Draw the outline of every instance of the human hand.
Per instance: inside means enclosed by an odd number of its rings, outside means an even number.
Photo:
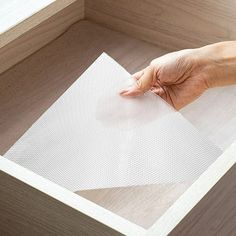
[[[176,109],[178,110],[195,100],[205,91],[209,88],[217,86],[221,86],[236,83],[236,70],[236,42],[226,42],[211,45],[195,49],[188,49],[170,53],[153,60],[148,67],[134,74],[133,77],[136,81],[134,85],[121,91],[120,94],[125,97],[134,97],[139,96],[150,90],[161,97]],[[234,53],[232,55],[232,49],[234,49]]]

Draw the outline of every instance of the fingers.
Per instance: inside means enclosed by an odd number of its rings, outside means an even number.
[[[140,70],[142,71],[139,71],[133,74],[132,77],[133,78],[136,80],[139,80],[142,75],[144,74],[144,70]]]
[[[158,96],[162,96],[165,92],[163,88],[159,87],[153,87],[155,88],[151,88],[151,92],[152,92],[158,95]]]
[[[128,88],[122,90],[120,93],[121,96],[130,97],[134,97],[139,96],[143,94],[147,91],[153,86],[155,79],[154,67],[153,66],[149,66],[143,70],[136,73],[132,76],[138,81],[135,84]]]

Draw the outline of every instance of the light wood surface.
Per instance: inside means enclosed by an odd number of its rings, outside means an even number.
[[[17,140],[34,122],[83,72],[100,54],[104,51],[114,58],[130,72],[132,73],[141,68],[149,64],[150,60],[164,53],[160,48],[102,27],[86,21],[81,21],[73,26],[64,34],[60,37],[20,63],[4,73],[0,77],[0,99],[1,103],[0,110],[0,154],[4,154],[7,149],[17,141]]]
[[[236,138],[236,85],[224,87],[211,89],[206,92],[199,98],[196,101],[181,109],[181,113],[204,135],[215,144],[223,150],[226,150],[233,142]]]
[[[75,25],[59,38],[9,70],[0,76],[0,99],[1,103],[0,110],[0,153],[3,154],[34,122],[80,75],[89,64],[104,50],[132,73],[148,64],[150,60],[166,52],[158,47],[104,28],[89,22],[83,21]],[[231,1],[222,2],[203,1],[195,3],[194,1],[140,1],[94,1],[88,0],[86,4],[86,17],[94,20],[112,28],[164,47],[169,50],[182,48],[199,46],[208,43],[232,38],[236,35],[233,26],[236,22],[233,9],[235,3]],[[234,206],[232,189],[234,189],[233,181],[235,177],[235,167],[226,182],[219,185],[219,189],[209,196],[209,201],[203,201],[202,206],[190,218],[194,224],[186,218],[173,233],[187,235],[193,235],[197,232],[217,232],[212,230],[219,221],[220,226],[215,228],[222,230],[219,232],[228,233],[235,232],[232,226],[232,221],[228,220],[229,224],[224,221],[224,216],[229,210],[229,206],[222,203],[223,199],[228,202],[230,206]],[[131,209],[127,208],[127,212],[123,211],[122,207],[109,200],[103,200],[110,197],[116,198],[117,194],[127,197],[128,202],[133,192],[137,193],[137,202],[131,204],[139,204],[144,197],[141,187],[128,189],[98,190],[91,192],[83,192],[82,195],[108,207],[133,221],[142,223],[140,219],[130,213]],[[145,208],[151,210],[145,213],[141,212],[142,218],[146,218],[145,214],[152,216],[164,213],[169,206],[170,202],[174,202],[184,189],[182,185],[181,188],[170,188],[169,202],[166,198],[160,209],[153,200]],[[8,193],[19,186],[20,197],[16,199],[11,195],[11,201],[20,202],[26,192],[30,192],[26,200],[33,196],[37,199],[38,192],[31,196],[31,191],[15,180],[4,175],[9,183],[14,182],[11,189],[7,189],[7,185],[3,185],[5,206],[9,205],[8,198]],[[158,199],[156,195],[160,190],[160,186],[145,186],[147,197]],[[208,222],[211,228],[207,227],[199,217],[204,216],[205,208],[209,208],[207,215]],[[142,224],[147,226],[153,223],[153,218]],[[21,227],[31,219],[27,217],[28,221],[21,220]],[[231,181],[231,187],[225,188],[227,181]],[[20,219],[16,213],[15,220]],[[232,210],[232,218],[236,212]],[[216,220],[211,219],[216,214]],[[216,211],[215,206],[221,210]],[[56,209],[60,204],[55,204]],[[215,205],[215,201],[220,204]],[[150,212],[152,210],[157,213]]]
[[[26,19],[30,17],[34,14],[40,11],[55,1],[56,0],[42,0],[38,1],[30,0],[23,0],[19,1],[15,0],[10,0],[8,1],[1,1],[0,16],[1,19],[0,24],[0,34],[1,34],[9,30],[14,27],[18,24],[22,22]]]
[[[174,50],[182,48],[187,48],[198,47],[210,43],[226,40],[235,40],[236,34],[236,10],[235,12],[236,2],[231,0],[221,1],[205,0],[207,1],[183,0],[178,1],[170,0],[165,1],[161,0],[148,0],[144,1],[138,0],[129,1],[123,0],[86,0],[85,7],[85,15],[87,19],[93,20],[106,26],[111,28],[156,44],[169,50]]]
[[[0,225],[0,234],[3,235],[64,235],[68,236],[71,235],[108,235],[106,236],[115,235],[122,235],[111,228],[105,226],[102,224],[71,208],[66,207],[65,205],[46,195],[35,189],[31,188],[18,180],[5,174],[0,171],[0,181],[1,185],[0,192],[0,218],[1,216]]]
[[[0,76],[0,99],[1,103],[0,110],[0,150],[2,154],[8,149],[61,94],[72,84],[91,63],[96,58],[104,51],[114,58],[132,73],[141,68],[149,64],[150,60],[164,53],[164,51],[157,47],[144,42],[107,29],[92,23],[85,21],[81,21],[73,26],[64,34],[53,42],[26,59]],[[151,222],[146,221],[144,225],[150,225],[154,220],[153,214],[157,212],[161,214],[178,196],[183,189],[183,185],[179,190],[172,187],[166,191],[171,194],[167,197],[166,203],[162,204],[161,208],[155,209],[156,203],[150,199],[146,204],[149,211],[141,215],[146,215],[150,215]],[[146,192],[150,192],[149,198],[159,191],[159,186],[153,186],[149,188],[144,187]],[[143,192],[139,189],[140,198],[144,198]],[[97,194],[102,196],[104,190],[99,190]],[[125,194],[134,190],[124,189]],[[128,208],[126,215],[133,214]],[[112,190],[108,193],[112,193],[116,194],[116,190]],[[139,199],[136,204],[140,204]],[[127,197],[129,202],[130,196]],[[151,212],[152,208],[154,212]],[[141,220],[136,221],[141,222]]]
[[[2,48],[0,44],[0,73],[3,72],[33,53],[44,46],[67,30],[70,25],[83,18],[84,14],[84,4],[82,0],[78,0],[51,17],[40,24],[29,30],[25,33],[21,35],[16,39],[10,42]],[[3,42],[3,36],[0,35],[0,42],[4,43]]]
[[[165,1],[159,0],[149,0],[145,1],[137,0],[130,1],[120,0],[85,0],[85,17],[112,29],[120,31],[128,35],[139,38],[157,45],[168,50],[178,50],[184,48],[191,48],[201,46],[219,41],[230,40],[235,40],[236,36],[236,30],[235,26],[236,22],[236,2],[231,0],[223,1],[216,1],[208,0],[204,1],[184,0],[177,1],[169,0]],[[200,132],[223,150],[225,150],[236,138],[236,109],[232,108],[236,106],[236,85],[222,88],[215,88],[210,90],[205,93],[198,99],[184,108],[180,111]]]
[[[13,23],[13,25],[7,30],[1,34],[0,35],[0,48],[4,46],[12,41],[16,39],[26,32],[33,28],[58,12],[68,6],[72,3],[76,1],[74,0],[57,0],[55,1],[54,1],[37,12],[36,11],[33,15],[26,18],[22,21]],[[21,9],[14,6],[11,7],[14,8],[14,14],[23,14],[25,13],[21,13]],[[17,4],[17,5],[20,3],[14,3],[17,1],[13,0],[12,0],[7,3],[9,6]],[[8,14],[12,14],[12,9],[7,13]],[[26,5],[26,3],[21,1],[21,5],[22,4]],[[4,9],[5,3],[2,10],[4,15]],[[28,4],[33,4],[28,1]],[[84,1],[82,0],[77,0],[82,2]],[[15,17],[16,16],[12,16],[11,19]],[[27,8],[27,5],[23,7]],[[3,17],[3,21],[5,20]]]
[[[158,219],[176,200],[189,186],[189,183],[180,183],[178,184],[161,184],[141,186],[124,187],[95,190],[78,191],[76,193],[83,197],[90,200],[107,209],[121,216],[130,221],[147,229],[154,223],[158,220]]]
[[[141,227],[136,225],[85,199],[64,188],[59,186],[12,162],[0,156],[0,236],[17,235],[18,236],[33,235],[92,235],[90,236],[99,235],[118,235],[143,236],[146,230]]]
[[[236,234],[235,222],[236,210],[235,194],[236,186],[235,178],[236,174],[236,139],[235,142],[213,163],[207,169],[176,201],[148,230],[146,236],[186,235],[190,236],[201,235],[207,235],[232,236]]]
[[[214,235],[223,236],[232,236],[236,235],[236,170],[236,163],[225,175],[210,191],[190,212],[180,223],[169,235],[172,236],[192,236],[199,235],[216,236]]]

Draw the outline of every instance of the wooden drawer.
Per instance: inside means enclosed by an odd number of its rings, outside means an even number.
[[[186,47],[194,47],[222,40],[229,40],[236,35],[234,28],[235,18],[227,18],[234,15],[234,3],[227,0],[223,7],[220,2],[214,3],[207,1],[200,3],[193,1],[166,2],[158,1],[120,1],[89,0],[85,1],[56,1],[58,11],[50,5],[38,13],[41,20],[32,26],[23,22],[0,36],[1,41],[0,56],[0,132],[0,154],[4,154],[38,118],[83,72],[104,50],[132,73],[147,66],[152,59],[168,52]],[[0,161],[0,231],[3,235],[165,235],[216,235],[232,235],[236,234],[235,221],[236,207],[235,203],[236,173],[236,143],[230,133],[224,137],[223,153],[194,183],[172,184],[82,191],[73,193],[2,157]],[[211,138],[212,132],[220,124],[211,125],[203,120],[195,119],[195,115],[201,113],[201,108],[194,113],[195,105],[181,111],[200,130]],[[227,90],[229,96],[234,96],[236,87]],[[37,22],[37,15],[33,15],[27,21]],[[135,193],[138,197],[135,202],[132,197]],[[216,143],[222,140],[216,137]]]

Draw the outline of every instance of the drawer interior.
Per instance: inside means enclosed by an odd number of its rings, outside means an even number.
[[[167,51],[154,45],[118,32],[111,30],[89,21],[80,21],[70,27],[68,31],[51,43],[2,74],[0,76],[0,99],[1,103],[0,110],[0,154],[4,154],[21,136],[45,111],[84,71],[101,53],[105,51],[115,59],[131,73],[132,73],[148,65],[151,60],[168,52]],[[178,184],[169,184],[140,186],[78,191],[76,193],[133,222],[145,228],[150,227],[179,197],[192,183],[190,181]],[[216,89],[208,93],[201,98],[197,102],[190,105],[181,111],[200,131],[223,149],[227,148],[230,143],[236,137],[232,135],[235,129],[234,124],[236,114],[233,108],[235,104],[232,102],[226,107],[220,98],[224,94],[228,95],[222,100],[225,102],[230,100],[236,96],[235,87],[228,88]],[[203,105],[206,99],[210,101],[209,106],[214,103],[216,104],[211,111]],[[206,115],[199,116],[204,110]],[[223,121],[230,120],[227,124]],[[209,117],[212,119],[205,119]]]

